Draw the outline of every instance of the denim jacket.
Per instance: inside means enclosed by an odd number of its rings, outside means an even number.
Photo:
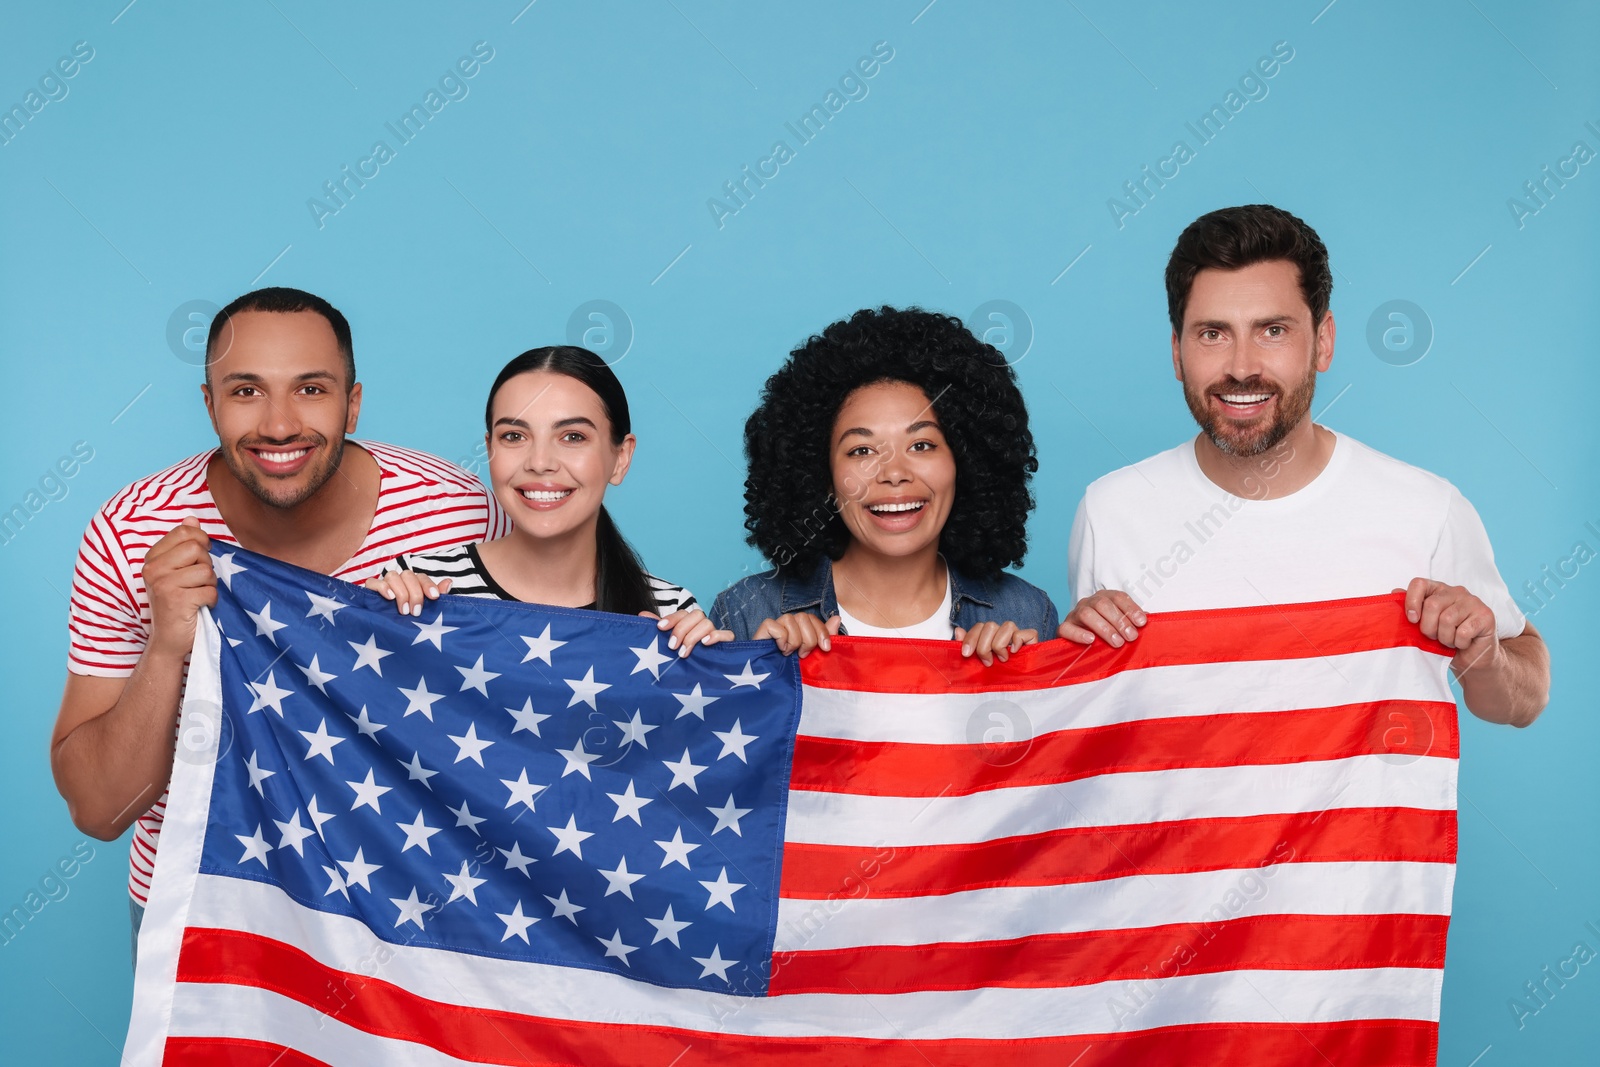
[[[709,615],[717,628],[732,630],[738,639],[749,639],[765,620],[784,614],[806,612],[825,620],[840,612],[833,584],[831,560],[824,558],[810,575],[775,570],[742,579],[718,595]],[[1045,591],[1014,575],[1003,572],[997,580],[982,580],[963,575],[955,567],[948,567],[952,603],[951,622],[957,628],[968,629],[984,621],[1013,622],[1019,627],[1037,629],[1041,641],[1053,639],[1059,620],[1057,609]]]

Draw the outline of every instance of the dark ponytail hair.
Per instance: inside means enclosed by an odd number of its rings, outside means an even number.
[[[486,430],[492,434],[493,400],[505,382],[525,372],[546,371],[562,374],[587,386],[597,395],[610,423],[612,445],[620,445],[631,430],[628,402],[621,383],[602,358],[590,350],[574,346],[553,346],[529,350],[512,359],[498,374],[490,390],[485,412]],[[643,611],[657,612],[658,607],[642,561],[620,532],[602,504],[596,527],[597,553],[596,608],[602,611],[635,615]]]

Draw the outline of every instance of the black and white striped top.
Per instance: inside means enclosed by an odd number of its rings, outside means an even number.
[[[438,551],[398,556],[390,569],[401,568],[425,575],[436,580],[452,579],[449,594],[514,601],[519,599],[504,589],[486,569],[477,550],[477,545],[469,543]],[[679,610],[696,609],[700,606],[688,590],[651,575],[647,575],[657,605],[656,612],[663,617]],[[596,606],[591,603],[581,607],[592,610]]]

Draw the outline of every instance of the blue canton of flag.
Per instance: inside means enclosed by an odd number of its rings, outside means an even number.
[[[223,730],[200,871],[273,884],[303,906],[356,918],[386,941],[501,958],[610,971],[659,985],[765,995],[775,933],[785,808],[800,700],[797,666],[766,641],[703,647],[680,659],[649,619],[445,595],[412,618],[367,590],[232,547],[213,556],[219,582]]]

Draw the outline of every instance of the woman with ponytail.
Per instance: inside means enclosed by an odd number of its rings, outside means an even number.
[[[716,630],[687,590],[649,574],[602,504],[607,485],[621,485],[635,450],[627,400],[619,380],[600,356],[580,347],[558,346],[529,350],[509,362],[496,377],[485,409],[490,488],[512,521],[513,531],[501,539],[397,558],[391,571],[366,585],[395,602],[402,614],[420,614],[423,601],[446,593],[660,617],[660,629],[673,631],[668,644],[683,657],[695,646],[733,638],[731,632]]]

